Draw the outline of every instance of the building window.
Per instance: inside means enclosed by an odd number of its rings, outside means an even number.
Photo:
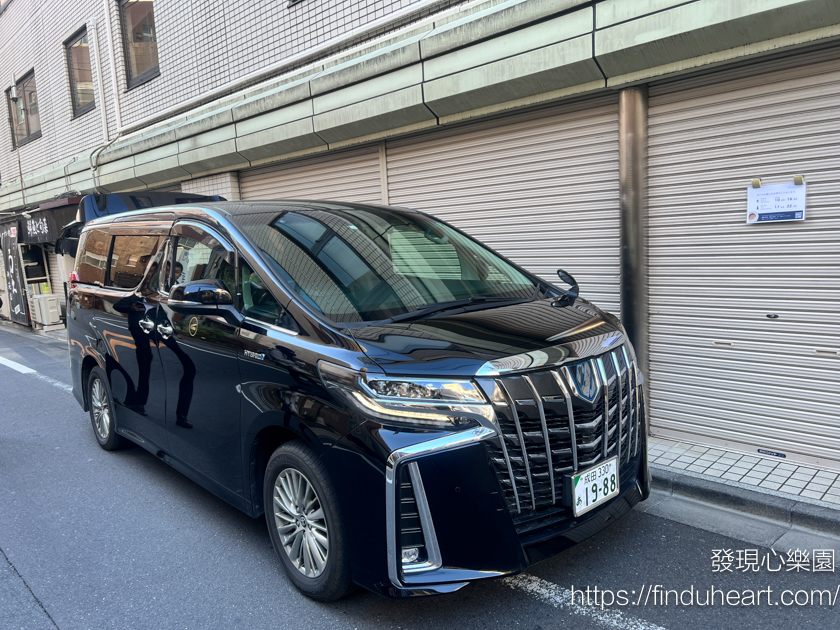
[[[86,29],[83,30],[65,43],[66,50],[73,115],[77,117],[95,108],[92,76],[88,40]]]
[[[130,89],[147,81],[159,75],[158,55],[153,10],[153,2],[149,0],[120,0],[120,7],[126,63],[128,88]]]
[[[31,141],[41,137],[40,119],[35,77],[34,71],[31,71],[16,83],[14,88],[7,90],[7,101],[9,108],[11,127],[14,147],[19,147]]]

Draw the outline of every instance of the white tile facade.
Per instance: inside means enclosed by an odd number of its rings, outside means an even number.
[[[453,6],[466,0],[303,0],[290,6],[288,0],[232,0],[224,3],[216,0],[153,0],[160,70],[160,76],[130,90],[126,90],[126,70],[117,0],[107,0],[114,39],[116,72],[120,95],[121,124],[128,125],[267,66],[339,37],[342,50]],[[20,148],[21,167],[25,174],[66,159],[82,151],[101,146],[103,138],[99,98],[95,109],[73,120],[63,42],[79,28],[96,18],[109,130],[112,139],[117,129],[110,68],[110,56],[105,21],[105,3],[101,0],[12,0],[0,17],[0,88],[3,92],[12,85],[13,75],[18,77],[35,68],[41,119],[42,137]],[[0,181],[18,179],[17,151],[13,151],[4,93],[0,126]],[[352,30],[404,10],[405,14],[362,36],[346,37]],[[91,62],[96,86],[97,74],[91,45]]]
[[[193,179],[181,182],[181,191],[187,193],[205,195],[220,195],[229,201],[236,201],[240,200],[239,176],[237,172],[228,172],[214,175],[207,177]]]

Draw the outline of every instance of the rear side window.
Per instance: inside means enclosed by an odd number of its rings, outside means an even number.
[[[98,230],[89,231],[83,245],[83,250],[80,254],[77,269],[80,283],[105,285],[105,275],[110,244],[110,235],[106,232]]]
[[[116,235],[114,239],[110,268],[109,286],[119,288],[132,289],[138,286],[151,259],[155,254],[159,240],[158,236],[128,236]]]

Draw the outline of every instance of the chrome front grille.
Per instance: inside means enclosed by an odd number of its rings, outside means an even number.
[[[618,456],[620,465],[639,454],[640,428],[643,412],[635,368],[624,346],[610,352],[563,367],[518,375],[484,378],[477,380],[493,403],[501,435],[500,439],[486,441],[495,471],[501,483],[507,505],[514,516],[533,514],[563,505],[564,476],[589,467],[609,457]]]

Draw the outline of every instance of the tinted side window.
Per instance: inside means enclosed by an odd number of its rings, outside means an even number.
[[[109,286],[131,289],[137,287],[141,281],[150,260],[156,251],[159,238],[155,236],[119,236],[114,236],[114,243],[111,258]]]
[[[235,267],[228,262],[228,250],[215,238],[203,230],[189,226],[185,226],[183,234],[178,240],[175,255],[175,266],[172,284],[179,284],[204,279],[218,279],[224,282],[228,290],[232,293],[235,286]]]
[[[80,282],[91,284],[97,283],[105,285],[105,274],[110,244],[110,235],[106,232],[98,230],[93,230],[88,233],[84,243],[84,250],[80,253],[77,268]]]
[[[254,272],[246,262],[242,261],[240,265],[240,292],[242,303],[242,313],[246,316],[272,325],[276,325],[294,331],[298,330],[296,323],[271,293],[259,275]]]

